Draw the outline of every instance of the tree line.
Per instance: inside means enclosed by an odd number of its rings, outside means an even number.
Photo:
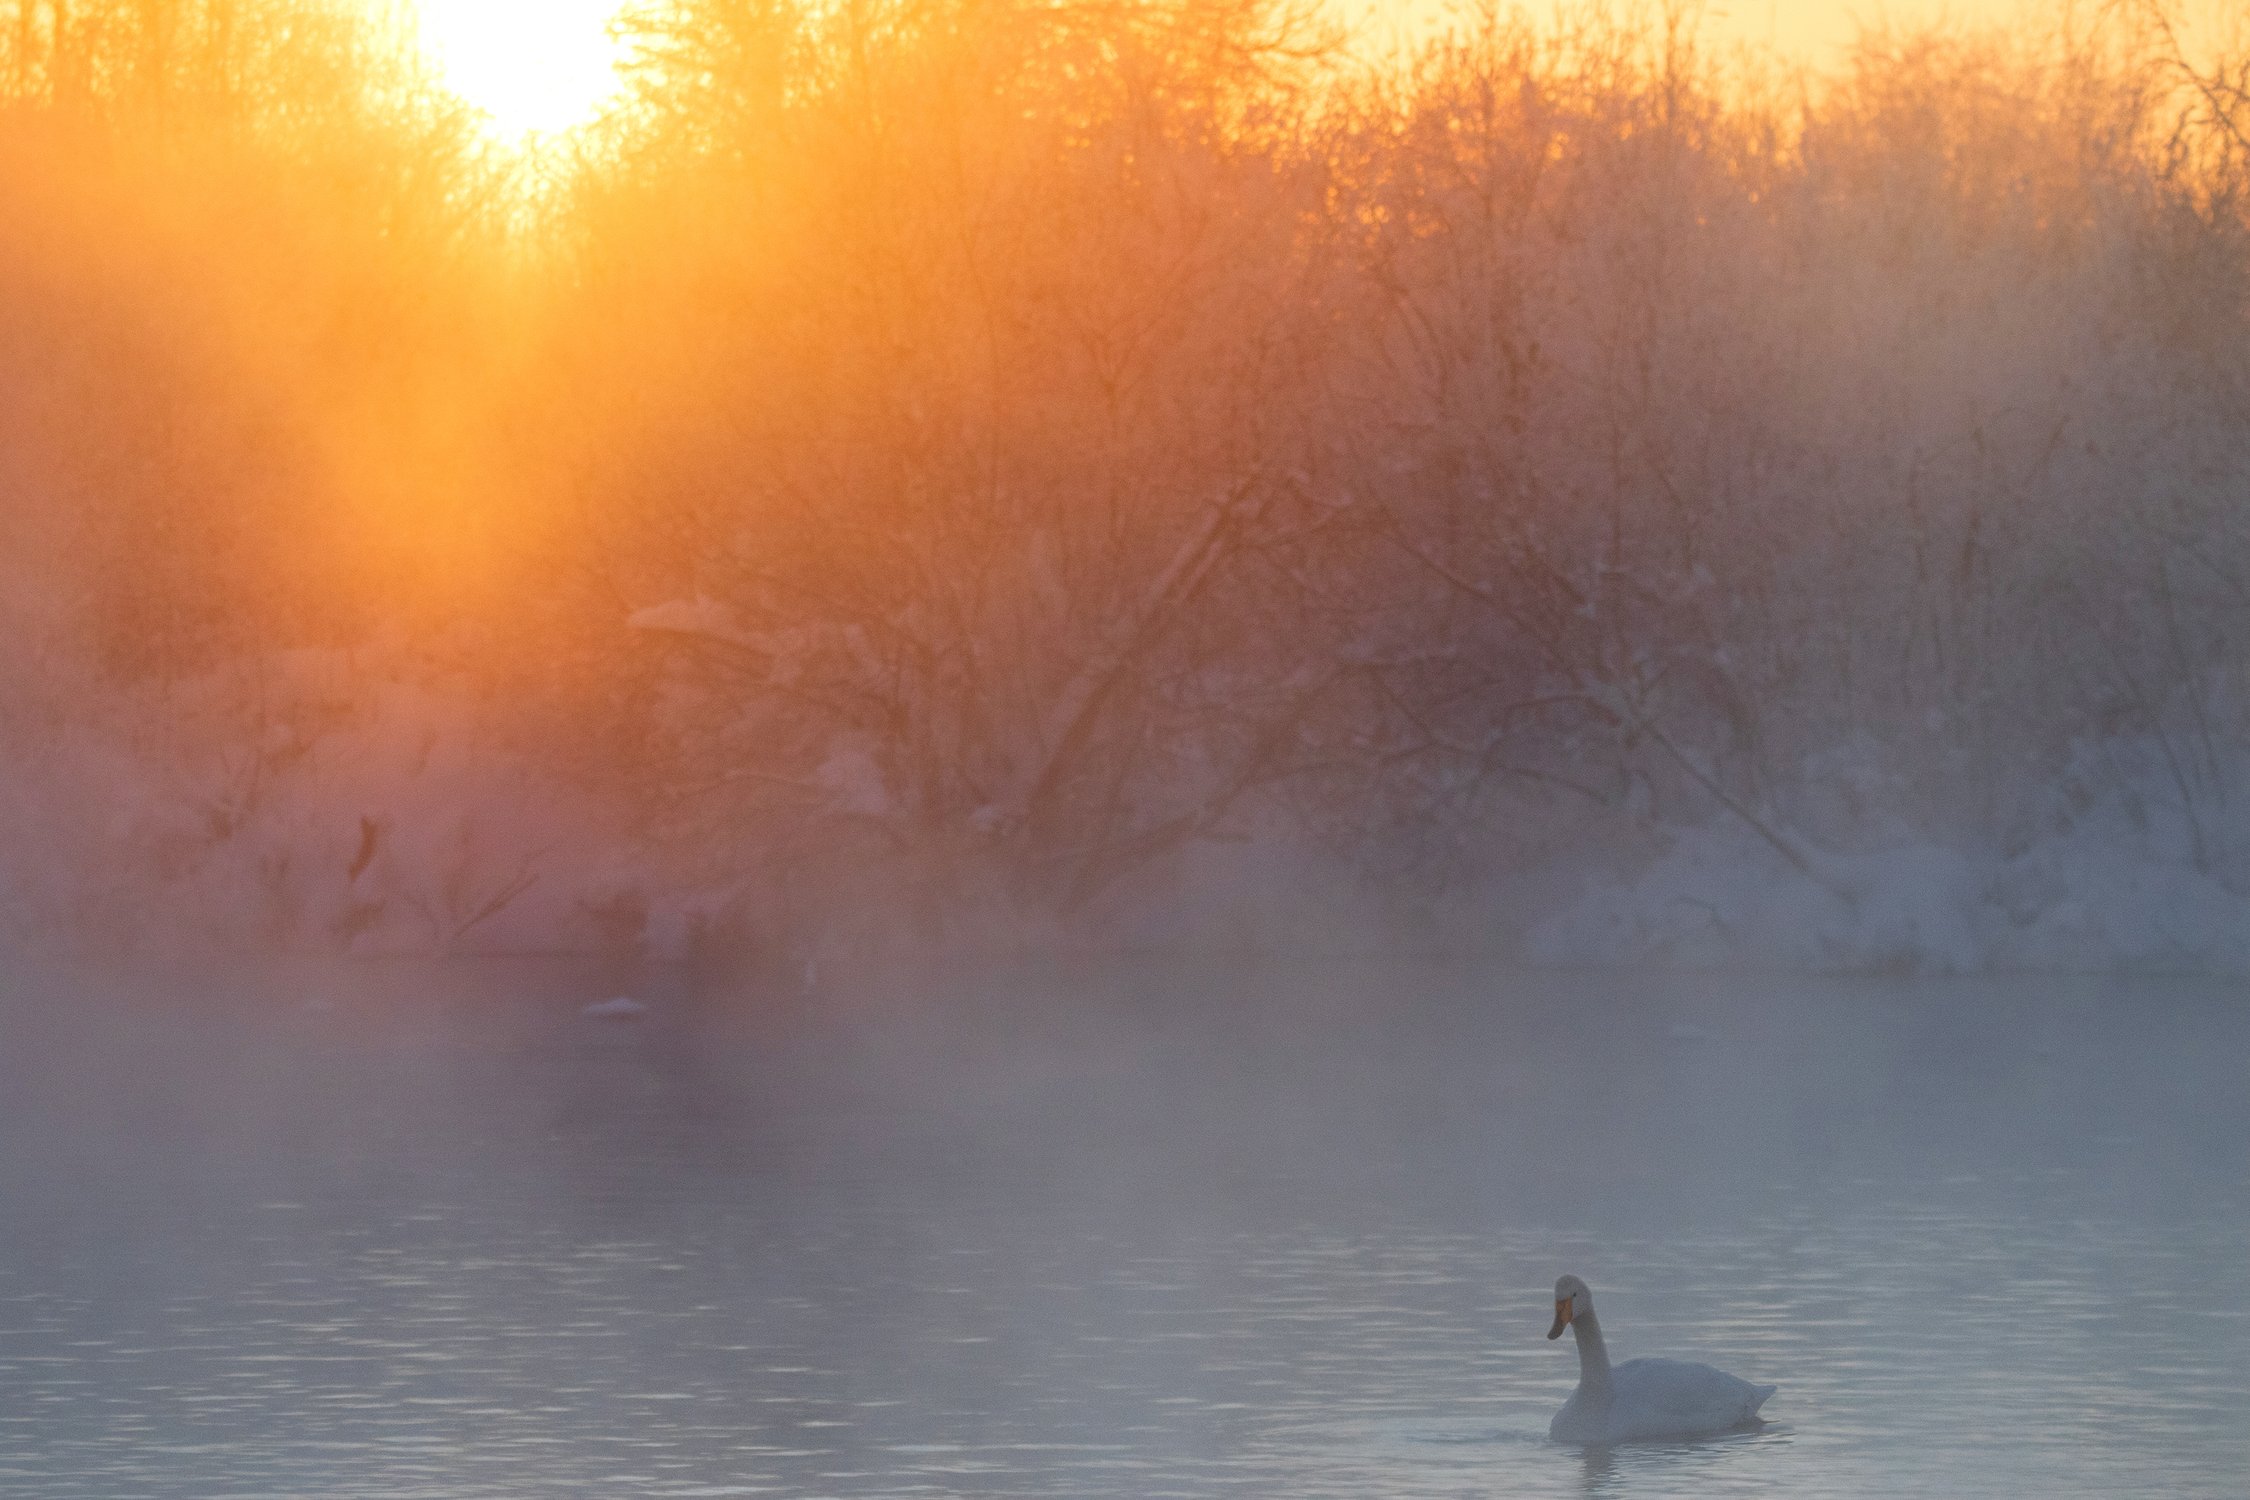
[[[383,18],[300,0],[0,0],[0,605],[16,648],[0,672],[18,841],[81,828],[82,870],[23,860],[8,875],[22,909],[104,930],[227,862],[293,941],[351,943],[382,788],[330,806],[283,790],[401,714],[537,770],[630,857],[749,912],[866,901],[935,933],[989,911],[1078,923],[1164,896],[1183,856],[1216,840],[1270,842],[1389,890],[1444,891],[1717,818],[1833,887],[1832,855],[1909,835],[2018,848],[2113,793],[2184,831],[2190,859],[2222,883],[2250,880],[2234,817],[2248,721],[2238,660],[2250,597],[2245,63],[2153,5],[2000,30],[1872,30],[1828,73],[1710,47],[1692,11],[1472,12],[1403,55],[1368,61],[1315,8],[1260,0],[663,0],[627,10],[628,89],[568,150],[525,163],[497,154]],[[466,875],[441,946],[487,904]]]

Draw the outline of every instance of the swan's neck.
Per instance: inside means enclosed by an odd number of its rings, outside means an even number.
[[[1571,1325],[1576,1338],[1581,1365],[1581,1389],[1607,1391],[1611,1385],[1611,1366],[1598,1320],[1592,1310],[1588,1311],[1573,1318]]]

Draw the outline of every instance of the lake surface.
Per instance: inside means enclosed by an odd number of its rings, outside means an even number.
[[[1491,976],[1427,965],[955,979],[911,1008],[815,999],[760,1025],[585,1022],[572,999],[419,995],[412,982],[301,1004],[125,1001],[86,980],[19,983],[0,1069],[0,1494],[32,1496],[846,1496],[2241,1495],[2250,1479],[2250,999],[2229,987],[2149,982],[1874,983]],[[1762,1430],[1705,1443],[1581,1451],[1544,1438],[1577,1373],[1572,1341],[1546,1342],[1553,1277],[1572,1269],[1592,1282],[1615,1353],[1694,1357],[1781,1387]]]

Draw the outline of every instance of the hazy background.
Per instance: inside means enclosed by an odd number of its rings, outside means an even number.
[[[626,88],[603,119],[529,157],[498,147],[396,24],[290,0],[23,0],[0,7],[0,608],[7,610],[0,917],[19,938],[66,950],[320,955],[574,949],[800,975],[826,953],[1016,944],[1473,947],[1521,958],[1931,970],[2250,967],[2244,814],[2245,137],[2239,38],[2210,13],[2128,5],[1870,30],[1816,67],[1737,45],[1744,18],[1662,7],[1452,13],[1404,56],[1350,44],[1325,11],[1236,0],[1124,5],[659,3],[625,12]]]

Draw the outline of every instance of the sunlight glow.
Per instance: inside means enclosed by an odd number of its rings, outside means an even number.
[[[485,115],[492,135],[511,144],[578,126],[592,119],[621,83],[616,68],[622,50],[607,30],[624,0],[419,0],[417,21],[422,45],[437,65],[448,89]]]

